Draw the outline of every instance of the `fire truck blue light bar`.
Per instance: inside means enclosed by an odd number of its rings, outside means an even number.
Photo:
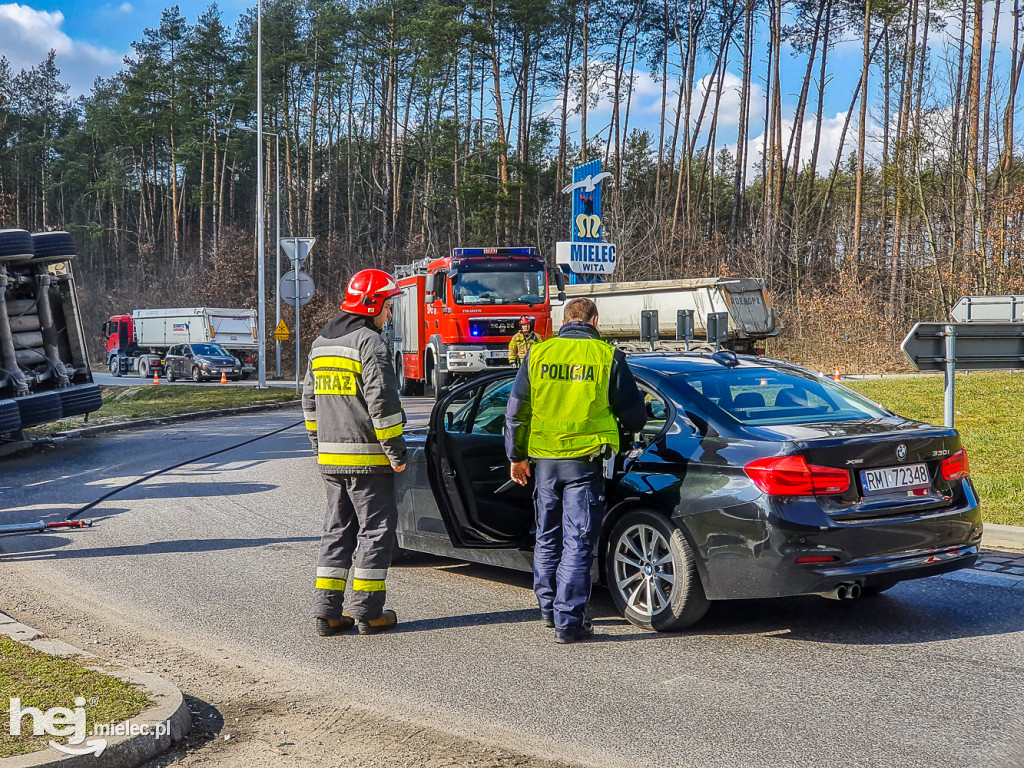
[[[457,257],[462,256],[505,255],[524,255],[531,256],[536,255],[537,249],[533,247],[494,247],[492,248],[454,248],[452,254]]]

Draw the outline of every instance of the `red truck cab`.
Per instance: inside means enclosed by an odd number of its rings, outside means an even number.
[[[439,393],[456,378],[467,378],[483,372],[509,368],[508,344],[518,329],[522,315],[533,317],[535,330],[543,339],[551,336],[551,288],[543,259],[533,247],[454,248],[451,256],[418,262],[397,269],[398,282],[406,293],[395,300],[391,336],[396,369],[404,394],[418,394],[427,389]],[[558,291],[563,289],[558,273]]]

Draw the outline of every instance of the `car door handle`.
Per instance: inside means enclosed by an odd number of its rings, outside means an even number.
[[[501,464],[493,466],[489,468],[491,472],[497,471],[505,468],[509,465],[505,464]]]

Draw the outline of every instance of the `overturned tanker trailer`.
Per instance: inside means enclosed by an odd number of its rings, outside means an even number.
[[[65,232],[30,233],[23,230],[0,230],[0,437],[30,427],[97,410],[101,405],[100,389],[92,380],[71,264],[75,251],[71,236]]]
[[[598,309],[598,330],[605,339],[628,351],[646,351],[650,346],[640,343],[641,314],[643,310],[657,310],[660,342],[657,347],[668,350],[683,349],[683,344],[672,341],[676,335],[677,310],[693,310],[694,337],[699,340],[707,337],[706,319],[709,313],[728,313],[728,341],[722,346],[743,353],[762,352],[765,340],[778,335],[783,327],[777,321],[763,280],[756,278],[692,278],[668,280],[579,284],[565,286],[566,301],[582,297],[594,300]],[[554,330],[561,325],[564,306],[551,303]]]

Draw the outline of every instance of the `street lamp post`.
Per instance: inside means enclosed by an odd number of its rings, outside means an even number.
[[[258,296],[258,389],[266,389],[265,330],[265,293],[264,210],[263,147],[262,137],[259,136],[257,156],[257,195],[256,199],[257,213],[258,261],[257,270]],[[262,0],[258,0],[257,19],[257,130],[261,132],[263,125],[262,84]]]
[[[276,263],[275,296],[276,300],[275,327],[280,324],[281,318],[280,284],[281,272],[281,248],[280,244],[281,236],[280,191],[280,161],[279,140],[281,134],[267,131],[262,131],[243,125],[236,125],[239,130],[258,134],[258,141],[262,144],[262,136],[275,136],[275,170],[276,180],[275,203],[276,224],[275,228],[276,240]],[[275,379],[281,379],[281,344],[280,340],[275,340],[276,353],[275,358]]]

